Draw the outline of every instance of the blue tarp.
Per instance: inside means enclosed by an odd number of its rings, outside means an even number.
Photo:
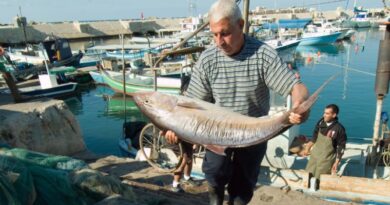
[[[295,29],[302,28],[303,28],[313,20],[310,18],[306,18],[308,19],[279,19],[278,23],[266,23],[262,25],[262,28],[265,29],[271,29],[275,30],[279,28]]]

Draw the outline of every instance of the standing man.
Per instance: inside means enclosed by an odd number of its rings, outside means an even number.
[[[192,186],[200,186],[200,182],[199,181],[195,181],[191,176],[192,167],[193,163],[192,158],[193,160],[194,145],[187,142],[181,141],[182,146],[183,150],[183,158],[181,163],[179,167],[174,173],[172,185],[172,191],[175,192],[182,192],[184,191],[181,186],[180,183],[186,184]],[[171,144],[176,143],[178,143],[178,141],[176,142],[170,142]]]
[[[307,144],[304,154],[307,155],[311,153],[310,159],[307,165],[306,170],[314,176],[318,181],[321,174],[336,174],[337,170],[339,164],[345,149],[347,138],[346,134],[345,129],[342,124],[338,120],[338,116],[339,110],[338,106],[334,104],[326,105],[323,116],[317,123],[314,131],[312,140]],[[310,151],[311,147],[313,149]]]
[[[192,75],[186,95],[190,97],[214,103],[220,106],[242,114],[254,117],[259,117],[267,115],[270,108],[270,98],[269,93],[270,89],[284,96],[291,94],[294,108],[308,98],[307,88],[295,76],[282,61],[275,50],[262,42],[243,33],[244,20],[239,9],[234,0],[219,0],[212,5],[209,14],[210,28],[215,44],[203,52],[198,60]],[[207,149],[202,167],[206,179],[208,183],[210,204],[219,205],[223,203],[225,187],[228,184],[229,204],[247,204],[251,200],[259,172],[261,162],[266,152],[267,142],[244,148],[228,148],[225,152],[226,156],[217,155]],[[299,124],[307,118],[308,114],[300,115],[294,113],[290,114],[290,123]],[[168,140],[173,142],[177,140],[177,136],[172,131],[168,131],[164,134]]]

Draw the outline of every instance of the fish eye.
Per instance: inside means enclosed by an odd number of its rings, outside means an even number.
[[[144,103],[148,104],[149,102],[149,98],[146,98],[144,102]]]

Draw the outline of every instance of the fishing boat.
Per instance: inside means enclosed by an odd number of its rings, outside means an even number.
[[[368,16],[369,13],[368,10],[365,10],[361,7],[354,7],[354,16],[345,22],[344,25],[345,25],[352,28],[367,28],[371,27],[371,24],[370,19]]]
[[[126,94],[138,91],[153,91],[155,82],[153,76],[147,76],[139,75],[131,73],[126,73],[125,78]],[[166,93],[179,94],[181,86],[181,80],[176,78],[157,77],[157,91]],[[124,92],[123,85],[123,77],[122,73],[110,71],[102,70],[101,73],[103,81],[107,85],[117,92],[122,93]]]
[[[330,22],[325,19],[320,19],[318,20],[313,22],[313,25],[317,26],[317,30],[321,32],[330,33],[337,32],[341,32],[341,34],[337,39],[337,40],[341,40],[345,38],[349,38],[356,32],[352,29],[346,28],[341,28],[337,26],[336,26],[334,22]]]
[[[44,88],[41,85],[23,88],[19,88],[19,91],[21,95],[23,95],[36,98],[43,97],[55,97],[67,95],[74,93],[76,89],[77,85],[77,83],[71,82],[68,83],[56,85],[52,87]]]
[[[300,40],[296,39],[283,40],[275,39],[270,39],[272,40],[268,40],[264,41],[264,42],[272,47],[278,51],[281,51],[286,49],[289,48],[297,46],[300,42]]]
[[[116,47],[116,49],[105,49],[108,50],[112,50],[106,52],[106,56],[110,57],[114,57],[120,59],[124,58],[133,60],[136,59],[141,59],[148,53],[153,53],[157,54],[161,52],[162,50],[172,48],[172,44],[166,43],[164,44],[153,44],[155,45],[147,44],[140,44],[130,45],[129,47],[125,47],[125,50],[123,54],[121,48],[122,47]]]
[[[42,42],[42,46],[39,45],[26,47],[25,49],[9,49],[7,53],[10,57],[12,61],[30,63],[36,65],[42,65],[45,60],[49,60],[49,67],[70,66],[78,66],[83,55],[81,52],[73,54],[72,53],[69,43],[67,39],[49,39]]]
[[[308,25],[306,30],[305,31],[302,35],[301,41],[300,41],[299,45],[311,45],[324,44],[328,44],[336,42],[336,41],[341,34],[341,32],[321,31],[319,31],[317,27],[314,25]]]

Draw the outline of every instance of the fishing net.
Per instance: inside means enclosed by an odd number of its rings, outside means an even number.
[[[113,194],[119,194],[133,202],[135,198],[130,187],[124,185],[117,179],[103,175],[96,171],[88,169],[88,167],[83,161],[64,156],[56,156],[39,153],[17,148],[11,149],[4,147],[0,149],[0,204],[21,205],[28,205],[32,204],[37,205],[55,204],[62,205],[76,205],[93,204]]]

